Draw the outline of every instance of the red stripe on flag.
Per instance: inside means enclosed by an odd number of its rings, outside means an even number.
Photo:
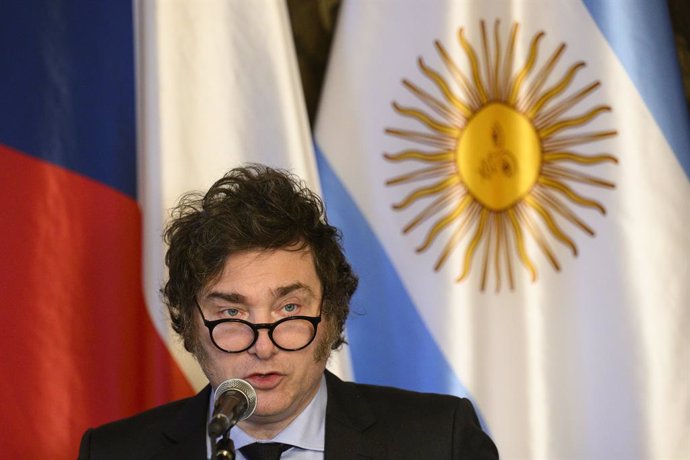
[[[0,335],[0,420],[4,433],[0,438],[0,451],[5,458],[31,458],[38,451],[53,459],[76,457],[80,436],[87,427],[129,415],[155,405],[192,394],[192,389],[156,332],[146,309],[142,292],[141,253],[141,214],[135,201],[103,184],[0,145],[0,184],[3,200],[0,210],[0,322],[3,331]]]

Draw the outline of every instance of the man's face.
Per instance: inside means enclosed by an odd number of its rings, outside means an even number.
[[[219,278],[200,292],[198,302],[207,320],[230,318],[242,319],[254,323],[272,323],[288,316],[319,316],[322,290],[310,250],[280,250],[251,250],[230,255]],[[198,316],[200,350],[198,358],[205,373],[214,387],[226,379],[237,378],[246,380],[255,388],[257,395],[257,407],[253,416],[241,424],[247,428],[269,425],[285,425],[291,421],[305,408],[317,391],[327,358],[316,361],[315,350],[324,339],[327,325],[325,316],[318,326],[316,338],[310,345],[300,351],[283,351],[273,344],[266,329],[259,330],[259,339],[246,351],[238,353],[226,353],[216,348],[211,341],[206,327]]]

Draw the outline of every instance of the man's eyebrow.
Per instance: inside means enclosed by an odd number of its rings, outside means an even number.
[[[244,304],[246,300],[245,296],[241,294],[233,292],[228,293],[224,292],[212,291],[206,297],[209,299],[217,299],[224,300],[228,302],[239,304]]]
[[[283,297],[289,294],[299,290],[303,290],[309,295],[313,297],[315,295],[312,289],[308,286],[300,282],[296,282],[289,285],[276,288],[274,291],[276,297]]]
[[[300,282],[296,282],[291,284],[273,289],[273,293],[276,298],[284,297],[296,291],[304,291],[309,296],[315,296],[314,291],[306,284]],[[237,292],[231,292],[213,291],[205,296],[209,299],[218,299],[233,303],[242,305],[247,303],[247,297]]]

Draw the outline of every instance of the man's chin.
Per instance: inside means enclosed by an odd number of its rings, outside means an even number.
[[[259,403],[251,417],[245,421],[250,424],[259,425],[265,425],[283,420],[286,408],[273,404],[273,401],[266,401],[265,404]]]

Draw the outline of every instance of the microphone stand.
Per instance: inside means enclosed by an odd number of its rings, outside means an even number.
[[[236,455],[234,444],[230,436],[230,430],[236,423],[250,416],[256,407],[256,392],[249,383],[240,379],[230,379],[221,383],[215,391],[213,415],[207,425],[207,434],[210,446],[212,460],[235,460]]]
[[[234,444],[232,440],[229,435],[230,430],[228,430],[216,443],[212,442],[212,454],[211,459],[216,460],[216,459],[225,460],[235,460],[235,451]]]

